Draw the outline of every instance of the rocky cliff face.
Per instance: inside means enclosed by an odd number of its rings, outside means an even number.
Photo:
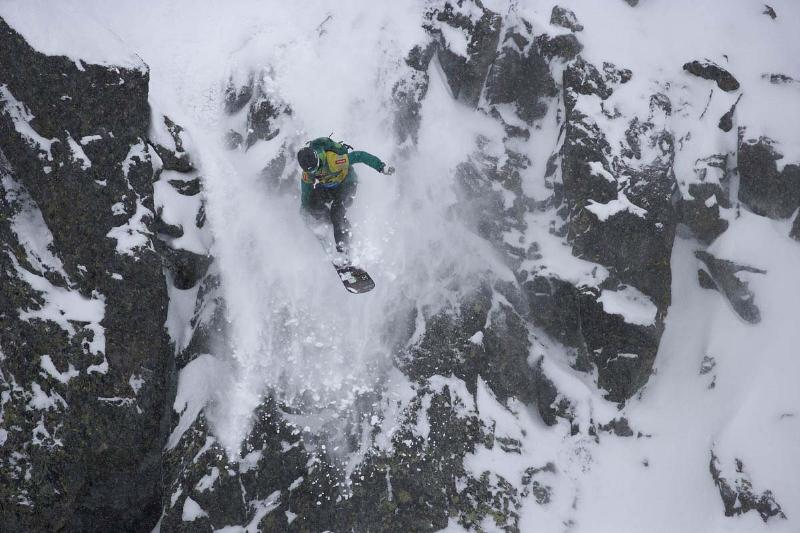
[[[386,295],[386,324],[375,335],[388,355],[369,368],[374,382],[328,404],[311,387],[295,398],[266,378],[236,449],[221,431],[225,401],[245,385],[225,381],[238,351],[230,274],[208,252],[233,229],[213,226],[205,213],[220,179],[258,157],[258,192],[295,202],[296,176],[291,158],[302,142],[294,99],[279,88],[279,72],[252,65],[219,81],[220,139],[231,166],[223,167],[191,139],[206,133],[180,125],[148,100],[149,67],[100,65],[38,52],[0,18],[0,277],[0,450],[0,522],[3,530],[106,530],[227,531],[523,531],[591,528],[600,483],[613,487],[616,477],[647,483],[668,478],[671,432],[683,431],[700,443],[689,468],[701,500],[719,520],[755,520],[786,527],[796,494],[743,436],[758,427],[782,443],[796,433],[791,394],[766,398],[763,417],[740,397],[741,387],[764,390],[756,379],[745,386],[735,339],[764,339],[785,334],[786,318],[775,301],[797,254],[800,175],[793,137],[770,138],[751,112],[739,113],[750,92],[798,99],[788,73],[732,72],[736,58],[685,57],[657,68],[599,60],[588,6],[511,6],[467,0],[428,2],[419,18],[420,37],[381,79],[400,158],[421,149],[426,107],[441,91],[497,135],[475,134],[451,169],[453,199],[446,218],[490,249],[494,264],[465,274],[444,259],[433,275],[441,289],[433,303],[409,290]],[[715,396],[686,396],[688,402],[722,404],[719,417],[682,423],[680,387]],[[313,346],[287,306],[270,308],[278,337]],[[763,348],[778,373],[788,360],[782,345]],[[780,251],[774,263],[758,256],[748,244],[760,241]],[[616,8],[634,24],[644,6],[620,1]],[[697,327],[729,332],[732,340],[720,340]],[[697,318],[703,311],[725,314],[718,323]],[[719,529],[731,521],[689,525]],[[330,16],[314,30],[322,40]],[[681,345],[681,328],[696,335]]]
[[[2,403],[2,521],[4,530],[151,530],[158,518],[160,506],[162,458],[169,413],[165,402],[173,386],[174,344],[167,335],[168,287],[195,284],[193,263],[166,243],[182,228],[164,223],[158,191],[181,154],[180,145],[168,149],[151,138],[151,110],[148,101],[148,71],[144,65],[128,68],[87,64],[37,52],[13,29],[0,20],[2,112],[0,118],[2,189]],[[192,182],[169,181],[179,194],[192,195]]]

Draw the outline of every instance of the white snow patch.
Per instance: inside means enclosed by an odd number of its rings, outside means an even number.
[[[31,388],[32,397],[28,403],[28,408],[35,410],[46,410],[57,409],[59,405],[66,408],[67,404],[63,398],[56,392],[52,390],[49,396],[41,387],[38,383],[32,381]]]
[[[185,181],[185,176],[173,171],[165,170],[158,181],[154,185],[154,202],[156,210],[161,209],[161,219],[168,224],[179,226],[183,228],[184,232],[182,236],[177,238],[163,237],[173,248],[187,250],[202,255],[207,255],[211,242],[211,238],[207,231],[196,226],[196,219],[201,206],[203,195],[199,194],[191,196],[180,194],[168,181],[173,180]]]
[[[622,212],[629,212],[634,215],[643,218],[648,214],[646,210],[632,203],[628,198],[623,191],[619,191],[617,199],[612,200],[605,204],[597,202],[593,200],[589,200],[589,204],[585,208],[596,216],[600,221],[604,221],[613,216]]]
[[[70,362],[68,365],[68,369],[64,372],[60,372],[55,366],[50,356],[45,354],[41,356],[40,365],[46,373],[61,383],[67,384],[66,383],[73,378],[78,376],[79,373]]]
[[[61,260],[52,250],[54,249],[53,236],[43,218],[40,210],[23,186],[8,176],[2,176],[2,185],[6,192],[6,201],[19,205],[19,211],[10,218],[11,228],[16,236],[19,243],[23,246],[28,261],[34,269],[41,273],[51,270],[68,279]]]
[[[139,391],[144,383],[145,381],[140,375],[132,374],[127,382],[134,392],[134,394],[138,395]]]
[[[140,140],[137,143],[131,146],[127,155],[122,165],[123,174],[127,177],[131,168],[136,162],[137,159],[139,164],[147,161],[150,153],[150,147],[144,141]]]
[[[124,202],[120,201],[118,202],[117,202],[111,206],[111,211],[113,215],[124,215],[126,212],[126,210]]]
[[[225,379],[229,372],[228,367],[220,360],[209,354],[201,354],[184,367],[179,374],[176,397],[173,405],[174,411],[180,414],[180,419],[168,440],[167,449],[173,449],[178,443],[182,435],[192,424],[200,412],[215,395],[215,391]]]
[[[592,175],[602,177],[608,181],[612,183],[617,183],[617,181],[611,173],[606,170],[603,166],[601,162],[589,162],[590,170]]]
[[[137,194],[136,211],[125,224],[112,228],[105,236],[116,240],[116,251],[121,254],[135,256],[136,252],[144,249],[153,250],[150,239],[152,234],[145,224],[144,217],[153,217],[153,213],[143,205]]]
[[[183,491],[182,487],[178,487],[178,489],[171,495],[170,502],[170,507],[174,507],[181,495]]]
[[[59,446],[63,447],[63,442],[59,439],[55,438],[45,427],[43,418],[41,417],[32,431],[32,437],[31,444],[41,446],[45,446],[50,447],[55,446]],[[26,474],[26,480],[27,478],[27,472]]]
[[[119,407],[135,405],[135,398],[125,397],[98,397],[98,401],[114,404],[115,406]]]
[[[212,467],[211,472],[202,477],[195,487],[196,492],[203,492],[209,490],[213,490],[213,486],[218,478],[220,473],[219,468],[215,466],[216,467]]]
[[[77,291],[62,288],[54,285],[48,280],[21,267],[13,256],[10,256],[22,280],[29,284],[32,289],[41,293],[45,303],[38,309],[32,309],[20,310],[19,316],[21,320],[28,321],[32,319],[49,320],[56,323],[72,337],[77,333],[72,322],[86,322],[82,327],[93,332],[93,338],[89,343],[89,352],[95,354],[105,353],[105,330],[100,324],[104,317],[105,311],[105,297],[95,291],[91,298],[86,298]]]
[[[181,519],[185,522],[190,522],[202,517],[208,517],[208,514],[202,509],[198,503],[191,498],[187,496],[184,502],[183,507]]]
[[[97,141],[102,140],[102,136],[100,135],[88,135],[80,138],[79,143],[84,146]]]
[[[483,345],[483,341],[484,335],[483,331],[478,331],[468,339],[470,343],[481,346]]]
[[[17,132],[21,134],[26,140],[30,146],[37,148],[46,155],[48,161],[52,161],[52,156],[51,147],[55,139],[47,139],[43,137],[31,126],[30,122],[34,117],[25,105],[17,100],[10,91],[7,85],[4,84],[0,86],[0,99],[3,103],[3,108],[10,116]],[[0,5],[0,15],[2,12],[2,5]]]
[[[166,326],[168,334],[175,344],[175,352],[179,353],[187,346],[192,337],[194,329],[191,322],[194,315],[198,292],[201,284],[199,283],[188,289],[179,289],[169,282],[168,287],[169,303],[167,315]]]
[[[468,35],[462,28],[456,28],[446,24],[441,24],[438,27],[442,32],[444,38],[448,49],[455,54],[468,59]]]
[[[92,166],[91,162],[88,157],[83,150],[79,143],[74,140],[71,136],[68,136],[67,141],[71,151],[71,157],[73,161],[80,163],[83,170],[87,170]]]
[[[254,450],[243,457],[239,462],[239,472],[244,473],[257,468],[259,462],[263,456],[263,450]]]
[[[611,314],[621,315],[625,321],[631,324],[646,326],[650,326],[654,325],[657,312],[657,307],[650,298],[634,287],[627,285],[618,290],[603,290],[597,301],[601,303],[605,312]]]
[[[15,31],[19,32],[32,47],[46,55],[65,55],[74,62],[79,70],[85,70],[82,63],[121,67],[143,71],[148,68],[136,54],[132,53],[117,35],[100,24],[85,10],[78,10],[66,3],[55,3],[44,0],[7,0],[0,4],[0,15]],[[41,18],[44,13],[57,23],[43,24]]]

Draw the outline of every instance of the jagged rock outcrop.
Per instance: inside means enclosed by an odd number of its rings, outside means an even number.
[[[741,139],[738,153],[740,182],[739,199],[755,213],[773,218],[788,218],[800,207],[800,164],[784,162],[780,170],[777,162],[785,157],[776,150],[775,142],[768,138],[762,137],[758,139]]]
[[[572,31],[578,32],[584,29],[583,25],[579,23],[574,13],[568,9],[557,5],[552,8],[550,22],[551,24],[563,27]]]
[[[728,209],[732,207],[727,194],[718,183],[691,183],[688,188],[688,196],[682,199],[678,207],[681,221],[689,226],[697,238],[707,244],[711,243],[729,227],[729,222],[721,217],[721,209]],[[723,159],[716,164],[724,166],[727,162]]]
[[[728,71],[712,61],[707,59],[703,60],[694,60],[683,65],[684,70],[693,75],[709,80],[714,81],[721,90],[729,92],[738,90],[740,85],[737,79]]]
[[[473,0],[429,1],[422,16],[425,34],[404,60],[390,49],[378,75],[384,105],[394,105],[393,129],[398,159],[416,151],[424,98],[442,72],[460,114],[473,112],[481,130],[447,171],[454,187],[444,219],[491,259],[482,271],[463,274],[460,256],[436,267],[436,293],[425,300],[403,286],[384,309],[367,300],[366,311],[388,314],[375,364],[370,385],[353,387],[344,402],[320,400],[311,387],[290,398],[282,390],[232,382],[251,370],[272,381],[274,369],[239,363],[229,272],[210,256],[209,221],[241,222],[214,203],[206,214],[204,161],[248,170],[248,192],[296,204],[297,174],[294,155],[306,132],[278,84],[282,73],[249,64],[229,77],[220,101],[219,141],[228,151],[199,153],[190,131],[147,103],[147,71],[75,63],[35,52],[0,21],[0,420],[0,477],[0,530],[151,530],[158,519],[161,531],[432,531],[458,527],[478,531],[585,527],[583,475],[593,467],[593,451],[605,441],[662,438],[642,417],[649,382],[673,298],[673,260],[684,283],[686,266],[702,287],[718,290],[753,332],[762,316],[746,278],[768,272],[721,259],[739,228],[761,215],[788,220],[773,223],[800,240],[800,186],[793,154],[782,160],[780,140],[747,138],[739,83],[730,72],[709,61],[695,61],[651,77],[633,65],[595,63],[581,41],[594,22],[558,5],[543,15]],[[715,443],[709,467],[728,517],[756,510],[765,522],[791,513],[790,498],[754,487],[760,463],[748,460],[752,473]],[[731,399],[731,356],[710,336],[683,355],[690,373],[684,389]],[[304,333],[305,323],[267,301],[261,321],[280,324],[297,344],[326,348]],[[255,408],[250,424],[238,419],[241,443],[225,433],[225,402],[241,393]],[[634,458],[630,465],[647,469],[658,445]],[[793,89],[787,75],[764,74],[763,86],[779,83]],[[696,291],[696,302],[714,304],[717,295]]]
[[[458,99],[472,106],[478,105],[486,74],[494,59],[495,52],[500,36],[502,17],[478,3],[473,6],[480,12],[479,16],[472,13],[464,13],[462,7],[454,5],[449,2],[435,2],[426,15],[430,22],[428,28],[433,35],[437,47],[436,54],[446,75],[453,95]],[[469,36],[466,42],[461,41],[465,33]],[[443,33],[442,25],[451,29]],[[458,39],[448,38],[459,35]]]
[[[148,69],[77,64],[65,57],[44,55],[33,49],[0,18],[0,131],[3,181],[2,188],[0,326],[4,428],[0,469],[0,528],[7,531],[58,529],[73,530],[125,529],[146,531],[152,528],[160,513],[162,421],[171,348],[164,326],[167,314],[167,291],[159,255],[155,250],[154,182],[162,163],[149,143]]]
[[[701,285],[719,290],[727,299],[737,314],[746,321],[752,323],[758,323],[761,319],[760,311],[755,304],[755,295],[749,288],[748,284],[738,272],[745,272],[757,274],[767,274],[764,270],[737,264],[731,261],[719,259],[707,252],[701,251],[696,251],[695,256],[702,261],[708,270],[708,274],[701,270],[699,275],[706,279],[712,280],[710,284],[701,280]]]
[[[771,518],[787,519],[771,490],[766,490],[759,494],[754,490],[751,478],[745,471],[743,462],[739,459],[733,459],[732,465],[728,464],[723,465],[712,448],[709,466],[712,478],[719,491],[725,510],[725,515],[730,517],[739,515],[755,510],[766,524]]]

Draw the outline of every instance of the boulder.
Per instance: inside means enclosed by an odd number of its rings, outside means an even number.
[[[703,262],[710,276],[717,288],[728,300],[736,313],[747,322],[755,324],[761,321],[760,311],[755,304],[755,295],[749,288],[749,284],[736,273],[745,272],[765,275],[766,271],[752,267],[737,264],[731,261],[719,259],[707,252],[698,250],[694,255]]]
[[[716,82],[717,86],[724,91],[731,92],[739,89],[740,85],[734,76],[725,69],[710,60],[695,60],[684,64],[683,69],[693,75]]]
[[[712,448],[710,455],[709,469],[713,480],[719,491],[724,507],[725,516],[731,517],[754,511],[758,513],[762,520],[766,523],[773,518],[787,520],[780,505],[776,500],[771,490],[766,490],[761,493],[755,491],[749,475],[745,472],[743,462],[739,459],[734,459],[733,464],[727,464],[723,465]]]
[[[800,164],[794,163],[785,164],[779,171],[777,162],[785,157],[776,149],[774,140],[761,136],[758,140],[740,140],[738,152],[738,169],[740,178],[739,199],[750,209],[757,214],[774,218],[786,218],[792,215],[800,205]]]
[[[557,5],[553,7],[551,12],[550,23],[551,24],[565,28],[575,32],[580,32],[585,28],[578,21],[574,13],[570,10]]]

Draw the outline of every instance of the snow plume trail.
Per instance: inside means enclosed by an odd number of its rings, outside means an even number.
[[[98,5],[97,15],[138,52],[151,68],[151,101],[156,109],[184,126],[194,140],[194,156],[204,178],[208,219],[215,238],[212,252],[220,273],[228,321],[227,341],[214,356],[206,414],[215,434],[234,460],[252,425],[252,413],[267,395],[274,395],[291,420],[313,437],[333,439],[333,447],[352,439],[362,451],[369,443],[360,438],[361,404],[369,411],[399,350],[425,332],[425,317],[455,301],[486,271],[499,269],[489,245],[468,231],[450,212],[457,199],[453,189],[454,169],[475,148],[475,138],[502,139],[502,131],[490,120],[455,103],[436,64],[430,70],[430,87],[423,105],[418,147],[397,147],[393,134],[392,88],[410,73],[404,59],[412,47],[425,40],[419,3],[411,0],[374,7],[355,2],[340,2],[335,12],[323,1],[294,6],[272,6],[268,12],[255,0],[222,7],[210,2],[159,3],[144,11],[132,3],[116,4],[113,12]],[[356,260],[370,272],[378,285],[371,293],[355,296],[346,292],[316,239],[304,225],[299,210],[299,184],[288,194],[276,194],[261,176],[262,169],[287,146],[288,177],[297,182],[293,153],[305,140],[334,132],[334,137],[375,154],[399,169],[392,178],[358,164],[359,191],[348,213],[355,233],[353,244]],[[280,134],[273,140],[258,142],[247,150],[226,150],[222,140],[230,127],[244,128],[246,110],[230,117],[223,113],[222,89],[229,79],[245,80],[254,75],[270,98],[290,106],[292,113],[279,119]]]

